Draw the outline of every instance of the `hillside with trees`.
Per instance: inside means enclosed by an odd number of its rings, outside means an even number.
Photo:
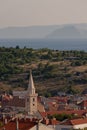
[[[1,92],[4,91],[12,92],[12,90],[26,90],[28,86],[29,72],[30,69],[32,69],[32,71],[36,88],[37,92],[41,95],[49,96],[54,95],[58,95],[56,94],[60,91],[65,92],[72,94],[74,94],[86,92],[87,88],[87,52],[74,50],[75,51],[64,51],[52,50],[45,48],[36,50],[31,48],[25,48],[27,47],[21,48],[18,46],[14,47],[16,48],[10,48],[0,47],[0,90]]]

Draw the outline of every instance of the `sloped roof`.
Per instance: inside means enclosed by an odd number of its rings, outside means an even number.
[[[9,101],[2,101],[2,105],[4,106],[8,106],[21,107],[25,107],[25,99],[21,98],[18,97],[18,96],[14,96],[16,97],[13,97],[13,99]]]
[[[49,114],[49,115],[60,114],[64,114],[62,113],[67,114],[78,114],[76,115],[81,116],[86,113],[87,113],[87,110],[63,110],[59,111],[51,111],[41,112],[41,116],[44,118],[45,117]]]
[[[79,104],[80,106],[87,107],[87,100],[85,100],[80,103]]]
[[[80,118],[78,119],[66,120],[66,121],[59,124],[63,125],[76,125],[83,124],[87,124],[87,118]]]
[[[23,120],[25,119],[22,119],[18,121],[19,130],[28,130],[37,124],[36,122],[32,121],[28,120],[30,119]],[[3,127],[4,128],[7,130],[16,130],[16,120],[12,120],[14,121],[11,121],[4,126]],[[0,130],[2,130],[2,128],[1,126]]]

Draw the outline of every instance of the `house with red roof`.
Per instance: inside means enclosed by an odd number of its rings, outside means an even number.
[[[17,91],[13,92],[13,98],[12,98],[9,100],[8,101],[6,97],[5,99],[6,99],[5,101],[3,97],[2,103],[2,107],[4,108],[7,107],[9,108],[10,106],[13,110],[22,111],[20,112],[25,112],[29,115],[33,115],[39,111],[37,110],[41,111],[45,111],[44,107],[39,101],[38,94],[36,92],[33,80],[32,74],[30,71],[30,75],[28,87],[27,91]]]
[[[56,126],[55,130],[68,130],[73,129],[78,130],[79,129],[83,129],[87,128],[87,118],[80,118],[76,119],[66,120],[62,122],[58,125]]]
[[[87,108],[87,100],[83,100],[82,102],[78,104],[79,108],[83,110],[86,110]]]
[[[54,130],[54,128],[50,128],[46,125],[41,123],[40,122],[39,120],[32,118],[34,119],[25,118],[21,118],[23,119],[15,119],[11,120],[5,124],[0,127],[0,130]]]
[[[40,116],[41,114],[42,118],[46,118],[49,114],[51,116],[57,114],[66,114],[77,115],[79,117],[87,116],[87,110],[62,110],[60,111],[52,111],[40,112]]]

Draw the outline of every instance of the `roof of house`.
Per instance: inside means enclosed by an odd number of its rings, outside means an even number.
[[[79,104],[80,106],[87,107],[87,100],[85,100],[80,103]]]
[[[56,125],[60,123],[60,121],[56,120],[56,118],[51,119],[45,118],[43,118],[42,123],[46,124],[47,125]]]
[[[40,113],[43,118],[44,118],[48,115],[61,114],[63,113],[68,114],[78,114],[76,115],[81,116],[86,113],[87,113],[87,110],[62,110],[58,111],[50,111],[42,112]]]
[[[49,111],[56,111],[58,108],[58,104],[55,102],[48,102],[48,107]]]
[[[67,120],[59,124],[64,125],[76,125],[83,124],[87,124],[87,118],[81,118],[77,119]]]
[[[19,130],[28,130],[37,124],[35,121],[31,121],[30,119],[25,119],[27,120],[24,119],[20,119],[22,120],[18,120],[18,124]],[[11,121],[2,127],[0,129],[1,130],[4,128],[7,130],[16,130],[17,125],[16,124],[16,118],[15,120]]]
[[[49,121],[49,125],[57,125],[61,122],[59,121],[54,118]]]
[[[68,98],[66,97],[62,97],[59,96],[55,97],[50,97],[51,101],[54,100],[58,102],[59,103],[67,103]]]
[[[21,107],[25,107],[25,99],[21,98],[17,97],[19,96],[14,96],[16,97],[13,97],[13,99],[9,101],[2,101],[2,106],[8,106]]]

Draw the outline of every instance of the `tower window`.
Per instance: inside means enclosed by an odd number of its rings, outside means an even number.
[[[35,98],[33,98],[33,103],[35,100]]]

